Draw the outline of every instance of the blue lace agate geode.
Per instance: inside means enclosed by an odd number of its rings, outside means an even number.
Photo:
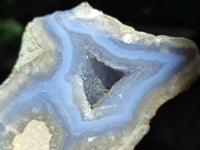
[[[155,113],[159,106],[169,99],[173,97],[190,85],[200,72],[199,65],[199,56],[197,47],[192,41],[182,38],[177,38],[165,36],[156,36],[136,31],[132,28],[122,24],[117,20],[102,13],[92,8],[87,3],[83,3],[72,10],[63,11],[59,11],[46,16],[34,19],[34,21],[29,23],[24,34],[20,55],[11,75],[2,85],[0,89],[0,150],[11,150],[14,145],[12,145],[13,137],[23,131],[28,122],[35,119],[45,122],[52,136],[49,147],[53,150],[82,149],[87,150],[91,149],[95,150],[120,149],[132,149],[147,132],[149,128],[149,121]]]

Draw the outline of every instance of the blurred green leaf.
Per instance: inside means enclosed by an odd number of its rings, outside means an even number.
[[[17,20],[11,18],[4,20],[0,20],[0,46],[2,46],[9,43],[13,42],[18,39],[21,38],[22,32],[23,32],[23,28],[22,24],[20,24]]]

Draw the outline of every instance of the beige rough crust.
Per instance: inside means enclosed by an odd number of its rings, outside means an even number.
[[[176,96],[177,95],[182,91],[187,90],[187,89],[200,74],[200,69],[194,69],[196,68],[200,68],[200,59],[198,56],[198,58],[185,67],[184,70],[175,76],[166,84],[150,91],[145,95],[138,105],[136,110],[134,113],[132,121],[128,123],[126,128],[122,129],[121,132],[117,133],[112,131],[107,133],[100,137],[89,137],[88,139],[84,139],[81,143],[76,143],[70,147],[70,150],[89,150],[87,149],[101,150],[107,147],[108,150],[133,150],[136,146],[147,133],[149,131],[150,127],[149,125],[150,121],[154,116],[159,107],[169,100]],[[78,146],[82,144],[81,148]],[[93,144],[97,142],[99,144]],[[92,141],[90,140],[93,139]]]
[[[104,14],[103,12],[96,9],[90,6],[88,2],[84,2],[72,9],[73,18],[80,19],[90,20],[95,26],[97,28],[104,33],[106,33],[105,32],[126,43],[135,44],[135,43],[143,45],[143,44],[148,45],[154,44],[158,46],[163,42],[167,43],[171,45],[182,46],[189,48],[191,47],[196,48],[198,49],[195,43],[190,40],[187,39],[182,37],[172,37],[164,35],[155,36],[155,35],[139,31],[136,31],[133,27],[126,25],[122,23],[117,19],[108,15]],[[91,20],[93,20],[94,18],[95,22]]]
[[[50,133],[48,128],[44,122],[35,120],[31,120],[27,125],[24,130],[23,133],[17,134],[14,138],[12,143],[13,145],[13,150],[50,150],[50,145],[49,143],[52,137],[52,134]]]
[[[0,86],[0,103],[4,103],[4,100],[11,99],[12,96],[15,96],[15,93],[35,81],[35,77],[39,75],[42,77],[51,75],[59,64],[59,51],[56,43],[57,42],[52,40],[51,36],[49,36],[47,32],[46,34],[43,24],[44,18],[40,17],[42,18],[37,18],[28,24],[23,35],[23,37],[22,44],[20,49],[19,56],[15,64],[14,68],[12,72],[6,80]]]
[[[108,143],[109,150],[113,149],[122,150],[132,150],[139,142],[149,130],[149,125],[150,121],[153,117],[160,106],[180,93],[190,87],[191,84],[199,77],[200,73],[200,59],[198,49],[195,43],[185,38],[181,37],[173,37],[161,35],[156,37],[155,35],[137,31],[133,28],[129,26],[123,24],[118,20],[112,17],[107,15],[102,12],[92,8],[88,3],[83,3],[73,9],[73,15],[78,19],[84,19],[89,20],[94,18],[98,20],[95,25],[100,30],[107,33],[124,42],[134,44],[134,43],[141,44],[149,45],[154,44],[158,46],[163,43],[167,43],[169,45],[179,47],[184,47],[190,49],[196,50],[196,58],[180,72],[164,85],[154,89],[148,92],[143,98],[138,105],[136,110],[134,113],[133,118],[131,122],[129,122],[129,129],[123,131],[127,138],[123,138],[123,135],[111,134],[116,135],[114,139],[120,139],[116,141],[116,147],[112,146],[112,149]],[[110,141],[110,132],[103,137],[105,141]],[[82,13],[81,9],[87,9],[87,13]],[[95,149],[101,150],[101,146],[98,146]],[[98,22],[103,23],[98,25]],[[118,144],[117,143],[121,143],[122,145]]]
[[[133,118],[138,118],[136,119],[131,119],[133,120],[129,124],[130,129],[132,128],[131,134],[124,145],[119,149],[122,150],[132,150],[140,141],[148,131],[149,129],[149,125],[150,121],[154,116],[159,107],[169,100],[173,98],[179,94],[181,92],[187,90],[194,81],[194,80],[198,78],[200,74],[200,57],[198,57],[192,62],[187,66],[185,67],[183,71],[179,73],[175,76],[165,85],[154,89],[149,91],[143,98],[138,105],[135,113],[134,114]]]

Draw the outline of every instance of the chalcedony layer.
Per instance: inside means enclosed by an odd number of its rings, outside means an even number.
[[[0,150],[23,149],[23,141],[31,143],[25,145],[31,145],[34,140],[42,137],[44,141],[42,146],[46,149],[57,150],[93,150],[128,149],[132,150],[141,139],[149,131],[149,122],[155,113],[159,106],[185,89],[197,78],[200,72],[199,61],[200,59],[196,45],[190,40],[183,38],[177,38],[165,36],[156,36],[136,31],[132,28],[122,24],[118,20],[106,15],[99,11],[92,8],[85,2],[73,9],[65,11],[59,11],[43,17],[36,18],[28,24],[23,37],[23,41],[19,57],[10,76],[0,87]],[[36,129],[40,130],[44,129],[45,134],[39,135]],[[23,136],[28,134],[31,136]]]

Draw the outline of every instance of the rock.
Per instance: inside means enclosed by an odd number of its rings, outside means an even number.
[[[25,128],[23,133],[16,135],[13,141],[13,146],[14,144],[13,150],[48,150],[50,149],[49,142],[50,141],[52,136],[49,132],[49,130],[43,122],[35,120],[31,120]]]
[[[135,146],[149,130],[149,124],[150,120],[155,114],[157,109],[165,102],[188,88],[200,74],[200,59],[197,46],[190,40],[183,38],[178,38],[166,36],[156,36],[142,32],[138,32],[131,27],[124,25],[117,20],[93,8],[87,3],[83,3],[78,6],[70,10],[64,11],[59,11],[43,17],[36,18],[27,25],[23,38],[20,54],[11,74],[5,82],[0,86],[0,150],[6,150],[17,149],[16,146],[20,144],[20,141],[24,141],[29,144],[21,145],[20,149],[26,149],[26,145],[33,145],[42,141],[46,149],[57,150],[123,150],[132,150]],[[36,146],[33,150],[38,150]]]

